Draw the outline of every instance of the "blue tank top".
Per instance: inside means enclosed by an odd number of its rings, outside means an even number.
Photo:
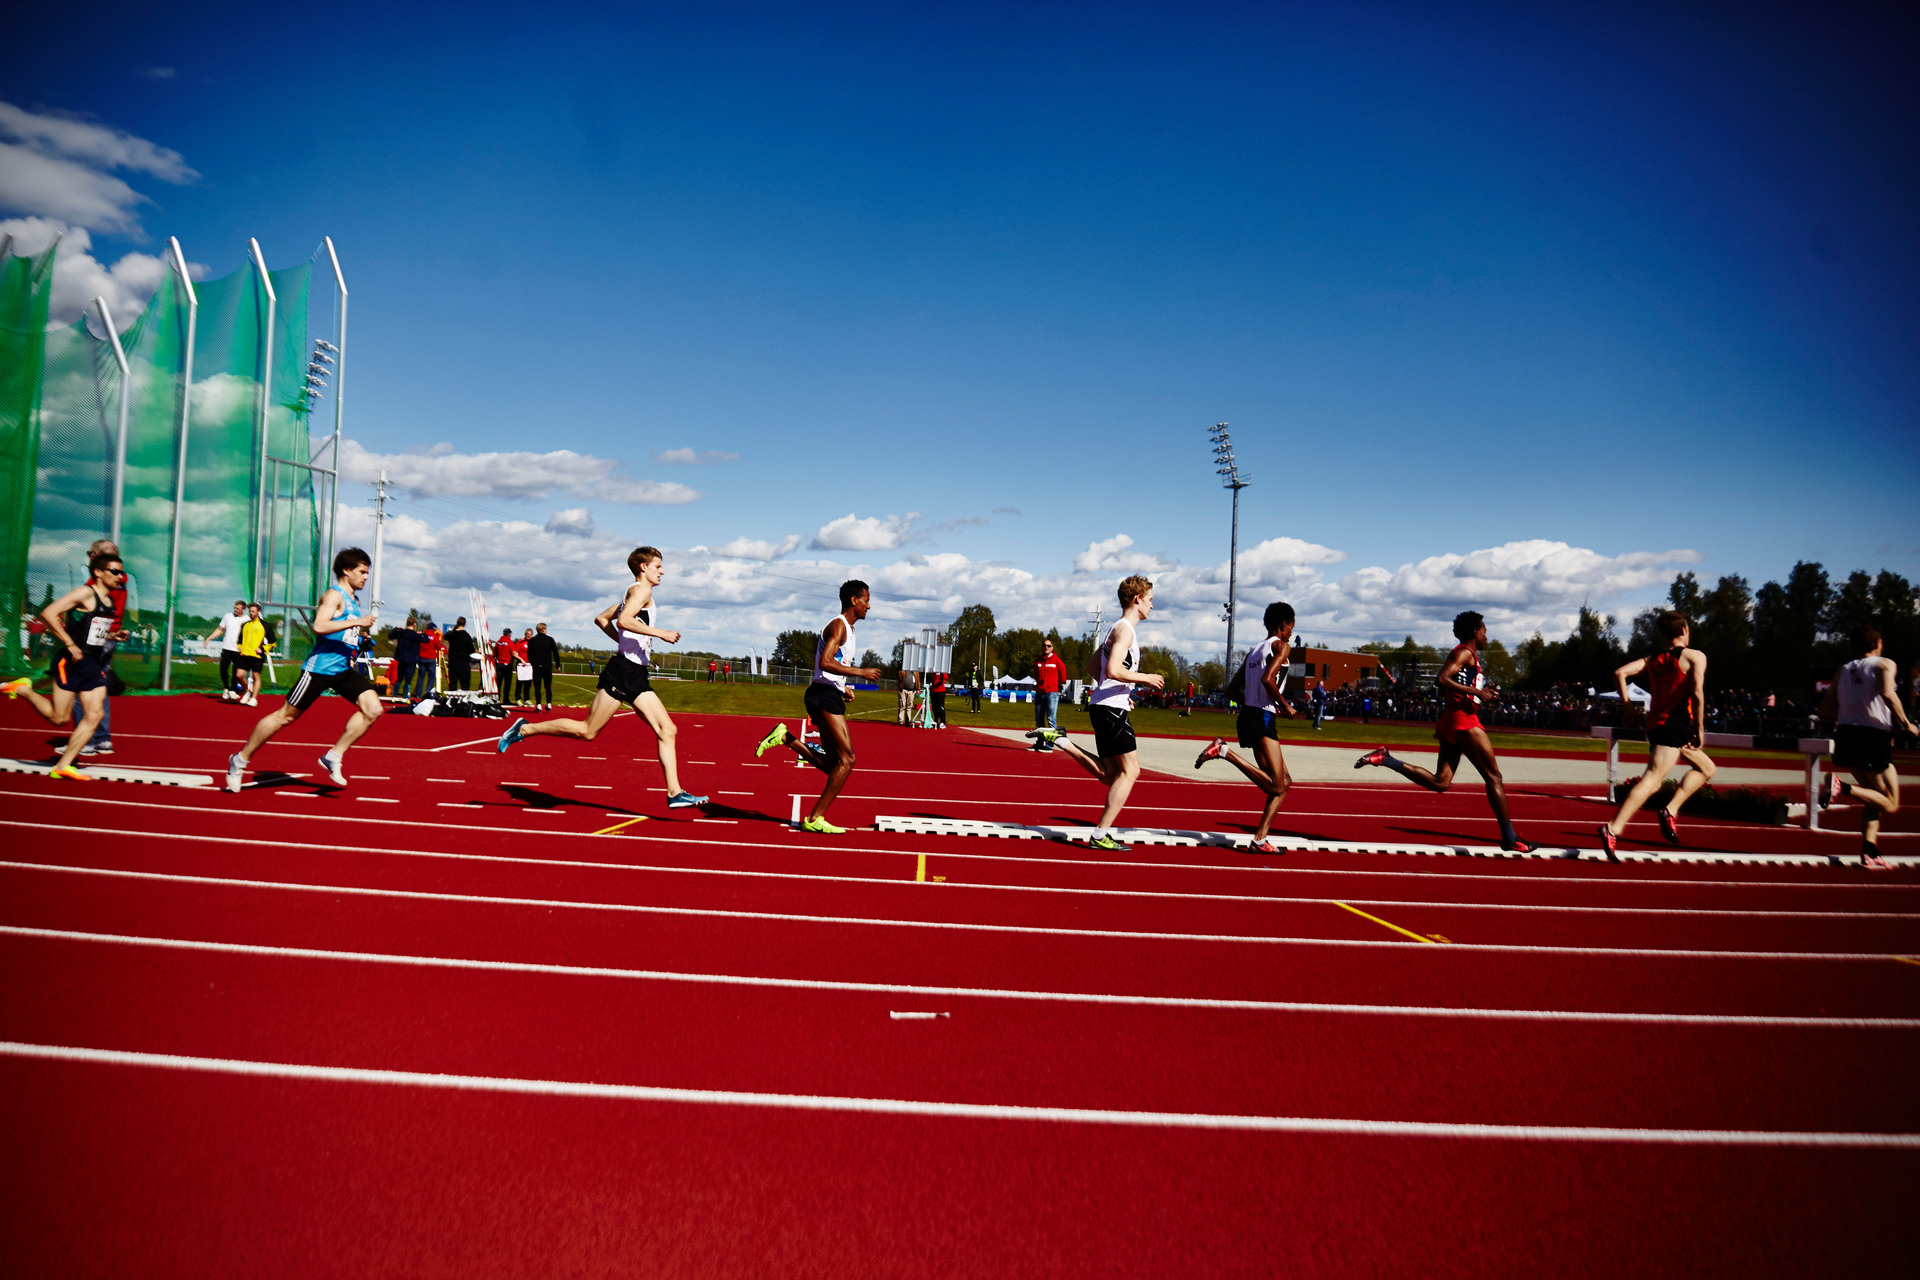
[[[348,629],[317,636],[310,654],[304,665],[304,669],[315,674],[328,675],[340,674],[349,670],[358,656],[359,629]],[[339,591],[344,604],[337,617],[358,618],[362,615],[357,597],[345,591]]]

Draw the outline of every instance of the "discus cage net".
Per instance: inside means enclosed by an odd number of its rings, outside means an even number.
[[[200,634],[180,623],[225,615],[236,598],[259,602],[278,623],[285,653],[326,585],[337,507],[347,293],[330,239],[304,263],[270,271],[256,242],[248,242],[240,269],[215,280],[192,281],[178,241],[168,242],[169,269],[142,312],[122,331],[104,299],[96,299],[74,323],[48,326],[58,239],[37,254],[19,255],[9,237],[0,248],[0,665],[6,676],[25,674],[36,664],[25,634],[50,590],[55,597],[86,580],[87,546],[104,535],[116,541],[128,571],[129,640],[119,650],[142,665],[121,673],[132,684],[170,688],[174,664]],[[332,339],[309,340],[309,311],[316,267],[332,303]],[[333,430],[316,444],[310,425],[331,379]]]

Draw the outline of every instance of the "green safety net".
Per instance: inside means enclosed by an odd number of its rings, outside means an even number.
[[[56,243],[36,256],[7,255],[0,263],[0,647],[0,673],[11,677],[23,673],[28,666],[22,646],[22,613],[28,605],[24,574],[34,517],[38,444],[37,422]]]
[[[294,623],[324,588],[321,510],[332,493],[299,463],[309,462],[305,377],[311,260],[268,275],[275,297],[270,330],[267,291],[251,262],[229,276],[196,284],[197,316],[185,288],[171,272],[120,340],[128,363],[126,451],[120,525],[120,547],[129,571],[133,638],[121,648],[123,678],[137,686],[154,683],[166,634],[175,635],[175,658],[237,599],[277,602]],[[84,579],[86,546],[111,530],[122,381],[120,366],[94,313],[74,325],[46,332],[41,301],[44,353],[30,364],[39,369],[37,503],[31,504],[25,587],[36,605],[49,588],[58,594]],[[190,315],[192,319],[191,388],[186,380]],[[177,498],[179,562],[173,570]]]

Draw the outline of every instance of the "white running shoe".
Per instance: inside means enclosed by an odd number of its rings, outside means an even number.
[[[330,750],[319,758],[319,763],[329,779],[336,786],[344,788],[350,784],[342,771],[343,761]]]
[[[226,779],[226,790],[232,793],[239,793],[242,789],[246,763],[237,753],[229,756]]]

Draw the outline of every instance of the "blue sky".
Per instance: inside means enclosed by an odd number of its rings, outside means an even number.
[[[876,640],[986,601],[1006,623],[1073,626],[1134,569],[1160,581],[1159,638],[1200,657],[1222,642],[1227,516],[1204,431],[1226,419],[1254,485],[1243,494],[1240,577],[1249,602],[1295,599],[1310,640],[1442,635],[1454,611],[1482,607],[1508,642],[1564,627],[1583,599],[1626,616],[1680,571],[1779,578],[1799,558],[1920,576],[1915,149],[1912,31],[1833,11],[1587,10],[1481,5],[1439,17],[1414,6],[887,6],[396,10],[348,5],[284,16],[237,9],[164,21],[149,7],[26,16],[0,55],[0,102],[169,148],[184,166],[94,163],[139,194],[102,214],[0,172],[0,213],[90,227],[90,254],[103,268],[175,236],[216,276],[238,267],[250,234],[280,266],[333,235],[353,288],[348,434],[360,459],[390,459],[418,485],[399,501],[387,603],[456,612],[473,584],[503,612],[577,636],[639,540],[670,550],[668,601],[692,643],[742,645],[823,616],[833,581],[857,571],[880,587]],[[475,458],[564,449],[587,461]],[[702,495],[661,504],[662,484]]]

